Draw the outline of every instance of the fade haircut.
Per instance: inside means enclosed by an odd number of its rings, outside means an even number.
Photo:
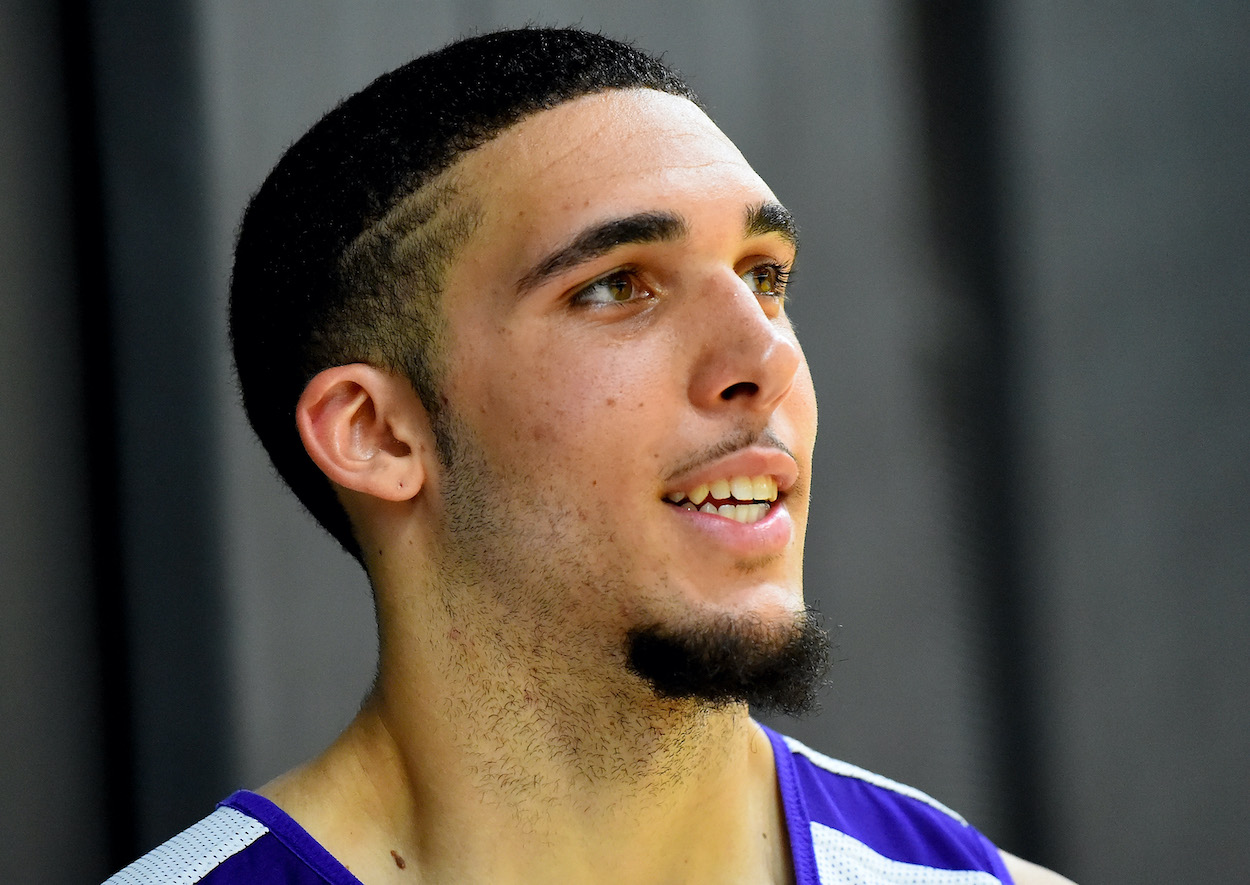
[[[311,514],[356,558],[363,561],[348,518],[329,482],[304,451],[294,419],[297,402],[308,382],[323,369],[360,361],[407,376],[437,426],[442,333],[439,300],[445,269],[478,220],[472,204],[457,195],[453,167],[458,159],[528,116],[582,96],[614,89],[648,88],[698,101],[690,87],[661,61],[625,43],[576,29],[527,28],[481,35],[457,42],[382,76],[334,108],[289,148],[249,203],[239,230],[230,290],[229,326],[237,375],[247,416],[277,470]]]

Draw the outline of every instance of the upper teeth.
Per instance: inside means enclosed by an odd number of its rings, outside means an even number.
[[[717,507],[709,499],[727,504],[776,501],[777,495],[777,482],[771,475],[750,476],[736,476],[698,485],[689,491],[674,491],[665,496],[668,501],[680,505],[688,503],[706,510],[707,506]]]

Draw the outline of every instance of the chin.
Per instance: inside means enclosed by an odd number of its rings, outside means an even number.
[[[746,625],[752,622],[764,625],[789,625],[805,613],[801,579],[774,570],[771,576],[760,575],[760,571],[743,564],[735,574],[713,581],[702,575],[689,581],[686,587],[688,618],[710,620],[740,620]]]

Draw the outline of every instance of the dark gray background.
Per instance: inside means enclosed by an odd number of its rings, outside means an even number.
[[[715,118],[800,219],[804,241],[792,306],[816,380],[822,415],[807,572],[808,592],[833,625],[838,664],[819,716],[781,726],[825,751],[931,791],[1002,843],[1086,883],[1229,881],[1250,865],[1242,795],[1250,785],[1247,632],[1250,627],[1250,283],[1250,7],[1234,0],[1196,4],[703,2],[65,2],[0,1],[0,700],[0,882],[90,882],[199,817],[231,789],[260,783],[319,749],[350,719],[372,676],[374,642],[365,580],[275,482],[235,403],[222,323],[232,232],[244,202],[285,147],[337,99],[412,56],[472,30],[519,23],[586,24],[663,53],[695,83]]]

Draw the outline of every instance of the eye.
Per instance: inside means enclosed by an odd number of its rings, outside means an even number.
[[[576,293],[571,300],[573,304],[581,306],[597,306],[615,304],[626,304],[649,297],[651,293],[641,286],[633,273],[626,271],[616,271],[591,283]]]
[[[779,264],[767,263],[750,268],[740,276],[754,294],[775,297],[783,297],[791,273]]]

